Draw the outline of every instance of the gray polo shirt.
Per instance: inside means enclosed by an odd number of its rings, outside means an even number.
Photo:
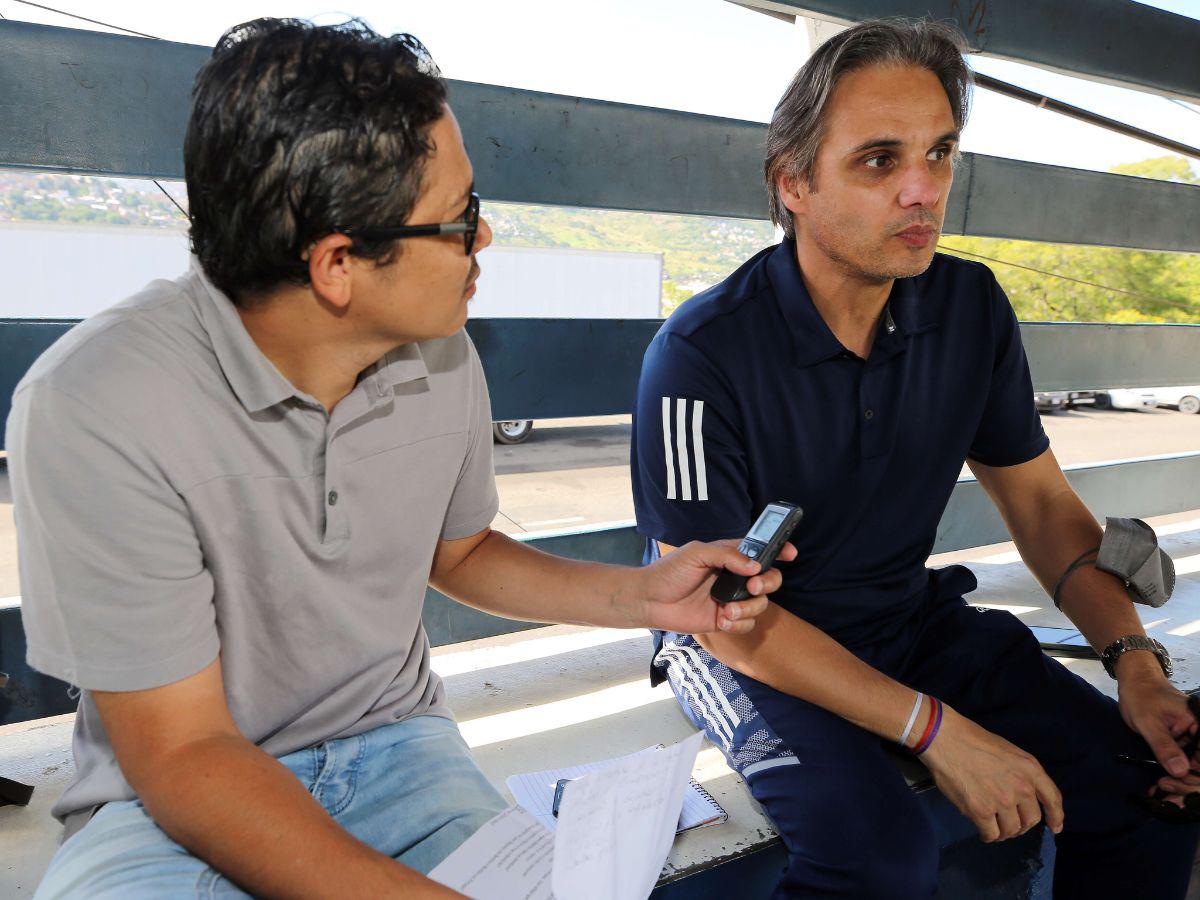
[[[331,413],[290,384],[254,345],[229,299],[211,284],[194,261],[190,273],[175,281],[162,281],[72,330],[37,361],[15,393],[6,439],[18,534],[22,605],[30,666],[83,689],[74,737],[76,776],[53,811],[73,829],[101,802],[135,797],[120,772],[88,691],[148,690],[194,674],[220,655],[228,704],[241,733],[274,756],[425,713],[449,717],[420,614],[436,542],[473,535],[490,525],[498,506],[493,472],[489,396],[478,356],[466,333],[400,347],[371,367]]]

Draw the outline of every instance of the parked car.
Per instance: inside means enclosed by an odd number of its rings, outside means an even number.
[[[1054,391],[1052,392],[1035,392],[1034,396],[1035,406],[1039,412],[1053,412],[1070,407],[1070,398],[1068,392],[1062,391]]]
[[[515,421],[499,421],[493,423],[494,442],[508,445],[522,443],[528,438],[533,428],[533,420],[519,420]]]
[[[1159,406],[1175,407],[1181,412],[1192,414],[1200,413],[1200,385],[1190,385],[1189,386],[1161,387],[1152,389]]]
[[[1157,408],[1158,402],[1154,389],[1140,388],[1136,389],[1111,389],[1103,392],[1099,391],[1095,393],[1094,402],[1095,407],[1099,409],[1120,409],[1129,410],[1152,409]]]

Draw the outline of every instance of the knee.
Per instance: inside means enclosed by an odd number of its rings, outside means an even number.
[[[909,817],[901,815],[892,819],[869,822],[860,819],[850,824],[824,829],[827,839],[817,844],[811,841],[790,846],[788,865],[775,897],[797,897],[832,894],[877,900],[902,900],[931,897],[936,890],[940,851],[931,826],[923,816]]]

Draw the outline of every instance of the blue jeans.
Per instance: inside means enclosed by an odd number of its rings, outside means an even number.
[[[507,804],[478,769],[453,720],[425,714],[352,737],[327,742],[291,753],[280,759],[336,821],[362,842],[420,872],[428,872]],[[39,898],[102,898],[247,897],[241,889],[176,843],[155,824],[138,800],[108,803],[57,851],[34,897]],[[243,802],[252,807],[253,796]]]

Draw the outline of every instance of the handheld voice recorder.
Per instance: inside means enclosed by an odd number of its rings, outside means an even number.
[[[802,508],[784,501],[775,501],[768,504],[738,547],[739,552],[760,563],[760,572],[765,572],[773,565],[778,554],[791,535],[803,515]],[[724,570],[720,573],[711,591],[711,596],[721,604],[749,598],[751,594],[745,589],[749,577]]]

